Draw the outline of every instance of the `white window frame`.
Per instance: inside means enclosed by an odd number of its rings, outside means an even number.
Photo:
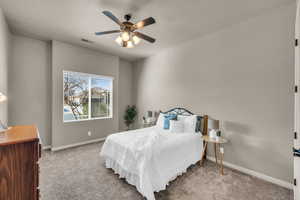
[[[110,76],[99,75],[73,71],[63,70],[62,75],[63,73],[63,102],[63,110],[62,108],[63,114],[63,123],[78,122],[86,121],[90,121],[104,119],[112,119],[113,117],[113,93],[114,77]],[[88,117],[87,119],[71,120],[65,121],[64,118],[64,73],[69,73],[78,74],[82,76],[86,76],[89,77],[89,81],[88,85],[89,91],[89,108]],[[111,91],[110,108],[109,106],[110,111],[110,115],[106,117],[96,117],[92,118],[91,115],[91,79],[94,78],[98,78],[108,80],[112,81],[111,82]]]

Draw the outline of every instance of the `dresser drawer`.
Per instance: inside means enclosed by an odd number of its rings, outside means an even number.
[[[0,194],[0,200],[34,200],[39,199],[40,193],[38,188],[39,180],[39,173],[38,175],[39,167],[38,162],[40,154],[39,145],[39,140],[37,132],[37,128],[33,126],[20,126],[18,127],[13,127],[6,132],[7,136],[5,140],[0,141],[0,173],[1,171],[0,180],[1,185]]]

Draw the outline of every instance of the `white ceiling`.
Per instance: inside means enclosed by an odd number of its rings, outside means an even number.
[[[237,23],[250,17],[264,12],[269,9],[285,4],[293,2],[295,0],[186,0],[0,0],[0,6],[3,10],[8,20],[9,25],[13,32],[45,40],[49,40],[54,39],[80,45],[114,54],[130,60],[133,60],[153,54],[159,50],[173,46],[178,44],[216,31],[232,24]],[[132,13],[133,17],[132,21],[136,22],[150,16],[154,17],[158,23],[147,27],[141,31],[157,39],[156,43],[152,44],[143,41],[137,48],[129,49],[119,47],[114,41],[117,35],[94,36],[94,32],[118,29],[118,26],[112,21],[101,13],[104,10],[109,10],[122,20],[125,13]],[[92,44],[86,44],[80,41],[81,38],[85,38],[95,42]]]

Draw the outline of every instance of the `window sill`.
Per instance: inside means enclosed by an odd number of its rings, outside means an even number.
[[[91,121],[98,120],[113,119],[113,116],[108,116],[110,117],[103,117],[88,119],[83,119],[77,120],[63,121],[63,123],[67,123],[80,122]]]

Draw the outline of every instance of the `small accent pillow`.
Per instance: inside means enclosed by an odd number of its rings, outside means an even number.
[[[172,120],[170,120],[170,132],[173,133],[183,133],[184,131],[184,125],[182,121]]]
[[[164,128],[164,120],[165,114],[161,113],[160,113],[156,123],[156,126],[162,129]]]
[[[170,125],[170,120],[177,120],[177,115],[173,114],[169,114],[171,115],[165,115],[164,118],[164,124],[163,128],[165,129],[169,129]]]

